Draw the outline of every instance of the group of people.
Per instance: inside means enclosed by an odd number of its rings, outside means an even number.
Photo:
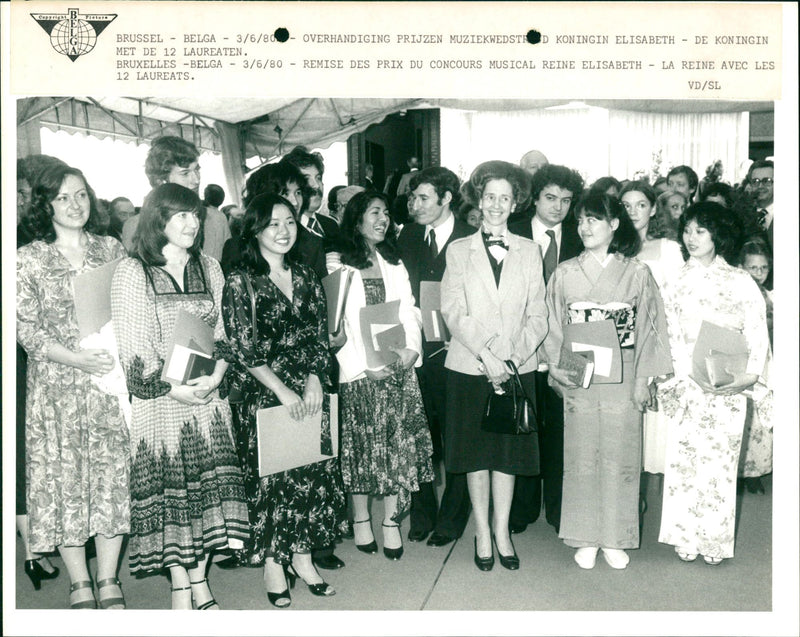
[[[771,392],[768,377],[771,211],[758,196],[773,185],[772,166],[753,164],[743,194],[770,211],[748,228],[743,211],[712,200],[691,202],[679,213],[674,241],[648,182],[604,183],[585,189],[581,175],[532,151],[517,165],[502,161],[482,162],[464,184],[446,167],[413,169],[405,185],[409,218],[399,233],[386,195],[373,189],[352,190],[334,218],[321,214],[324,167],[321,156],[299,147],[248,177],[235,235],[222,233],[199,194],[198,149],[179,137],[155,140],[144,166],[152,187],[138,214],[124,224],[129,246],[97,233],[96,197],[81,171],[53,159],[26,175],[30,196],[20,202],[17,262],[18,389],[17,520],[26,548],[26,571],[36,587],[59,572],[44,556],[58,550],[70,575],[70,608],[126,608],[117,568],[123,537],[127,534],[130,572],[168,574],[174,609],[218,609],[207,579],[212,555],[226,553],[222,568],[263,567],[266,595],[274,607],[288,608],[297,577],[318,597],[336,594],[317,570],[344,567],[333,548],[344,536],[366,554],[378,553],[372,502],[384,503],[379,525],[383,555],[391,561],[403,557],[402,517],[410,515],[408,541],[443,547],[463,534],[471,509],[475,518],[474,563],[479,570],[521,568],[512,537],[544,513],[581,568],[593,568],[599,551],[612,568],[624,569],[639,542],[641,469],[665,475],[660,541],[674,545],[679,558],[716,564],[733,556],[737,468],[751,451],[750,477],[771,471]],[[325,460],[262,476],[258,445],[286,443],[259,440],[259,411],[278,406],[298,421],[319,416]],[[609,321],[619,345],[619,379],[582,386],[561,363],[575,325]],[[747,342],[747,366],[729,370],[722,385],[706,384],[692,370],[694,344],[703,320],[736,331]],[[87,347],[75,314],[74,279],[113,261],[110,295],[112,335]],[[177,327],[188,314],[214,334],[214,368],[183,383],[166,380],[165,361]],[[482,428],[487,400],[506,389],[516,375],[538,414],[532,434],[495,433]],[[401,337],[376,365],[361,325],[362,309],[394,301]],[[332,333],[322,278],[339,270],[352,277],[340,329]],[[446,337],[422,331],[421,295],[436,285]],[[94,537],[98,572],[89,574],[85,545]],[[444,492],[437,503],[434,465],[444,462]],[[339,449],[332,449],[331,427],[339,427]],[[116,373],[125,378],[122,387],[107,380]],[[667,193],[682,189],[674,178]]]

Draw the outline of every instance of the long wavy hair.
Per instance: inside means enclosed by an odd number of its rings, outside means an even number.
[[[357,194],[348,202],[342,218],[341,229],[341,257],[342,263],[361,269],[369,267],[373,264],[369,258],[370,250],[359,228],[364,215],[372,202],[376,200],[382,201],[387,207],[387,216],[389,208],[387,197],[382,193],[374,191],[365,191]],[[389,226],[384,240],[375,246],[377,251],[389,264],[397,265],[400,261],[399,252],[397,248],[397,229],[390,216]]]
[[[89,217],[83,229],[88,232],[100,235],[102,228],[102,223],[95,194],[82,172],[78,169],[64,164],[53,164],[45,168],[39,173],[32,186],[31,199],[31,204],[25,211],[20,222],[27,234],[34,239],[39,239],[52,244],[57,238],[53,222],[54,211],[52,203],[56,198],[67,176],[75,176],[82,180],[88,193],[90,205],[90,212]]]
[[[134,245],[133,254],[148,266],[164,265],[166,261],[162,252],[168,241],[164,231],[167,224],[174,215],[181,212],[195,212],[200,220],[200,227],[193,244],[188,251],[192,257],[198,259],[203,241],[203,228],[206,210],[196,193],[180,185],[173,183],[165,183],[153,189],[145,199],[140,214],[141,215],[133,241]]]

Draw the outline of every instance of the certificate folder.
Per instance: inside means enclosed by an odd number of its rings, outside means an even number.
[[[366,356],[367,367],[373,370],[382,368],[396,360],[397,355],[389,349],[406,347],[405,332],[399,319],[399,299],[386,303],[364,306],[360,311],[360,328]]]
[[[747,343],[743,334],[735,330],[719,326],[704,320],[699,330],[693,353],[691,377],[696,381],[707,385],[718,386],[730,383],[733,379],[732,374],[741,373],[746,370],[749,354]]]
[[[594,364],[591,380],[591,384],[609,384],[622,382],[622,363],[620,346],[614,321],[610,319],[606,320],[574,323],[568,324],[564,326],[563,348],[571,352],[581,354],[591,354]]]
[[[201,376],[209,367],[209,360],[213,362],[214,340],[213,329],[200,318],[180,308],[177,314],[172,338],[167,350],[167,354],[161,380],[180,384],[184,384],[187,380]]]
[[[420,308],[422,316],[423,327],[423,331],[426,341],[431,342],[444,342],[450,340],[450,335],[441,312],[441,283],[434,281],[420,281]]]
[[[325,460],[338,456],[338,394],[324,395],[324,402],[330,406],[330,416],[323,416],[324,409],[320,409],[316,414],[301,421],[292,419],[286,407],[282,406],[257,410],[259,476],[266,476]]]
[[[89,335],[99,332],[102,326],[111,321],[111,280],[121,258],[75,276],[73,287],[75,311],[81,339]]]
[[[328,330],[330,334],[337,334],[340,328],[345,305],[353,275],[353,270],[349,269],[341,268],[322,279],[322,284],[325,292],[327,304]]]

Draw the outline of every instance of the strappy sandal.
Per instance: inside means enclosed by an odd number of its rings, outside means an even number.
[[[208,610],[213,608],[216,606],[219,610],[219,606],[213,595],[210,591],[210,587],[208,587],[208,582],[207,577],[201,580],[196,582],[189,581],[191,586],[198,586],[204,584],[209,588],[210,599],[202,604],[197,605],[195,601],[195,606],[196,610]],[[192,592],[192,597],[194,602],[194,592]]]
[[[97,604],[93,590],[93,584],[91,580],[85,580],[72,583],[70,586],[70,609],[97,609]],[[77,591],[88,588],[92,594],[92,598],[77,601],[73,601],[73,594]]]
[[[191,590],[191,586],[187,586],[185,587],[171,587],[171,591],[173,598],[173,604],[172,602],[173,609],[175,609],[174,598],[175,593],[178,593],[184,591],[190,591],[189,594],[190,607],[191,605],[192,597]],[[185,610],[189,610],[192,608],[187,608]]]
[[[384,556],[393,561],[399,560],[402,556],[404,551],[402,544],[402,536],[400,536],[401,546],[397,548],[388,548],[384,546],[383,550]],[[391,529],[396,528],[399,536],[400,532],[399,524],[394,523],[392,524],[387,524],[383,521],[382,525],[383,529]],[[384,537],[384,545],[386,541],[386,530],[383,531]]]
[[[98,591],[99,603],[101,609],[126,609],[126,604],[122,590],[120,581],[117,577],[113,577],[97,581],[97,587]],[[116,586],[120,594],[103,597],[102,590]]]
[[[360,544],[353,542],[358,550],[364,553],[371,554],[377,553],[378,547],[373,535],[373,540],[366,544]],[[368,517],[367,519],[363,520],[354,521],[353,524],[354,528],[356,524],[362,524],[371,523],[371,518]]]

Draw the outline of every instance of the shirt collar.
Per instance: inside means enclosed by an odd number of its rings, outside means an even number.
[[[544,242],[547,237],[546,233],[549,229],[553,231],[557,242],[560,241],[562,230],[562,224],[560,223],[551,228],[543,224],[535,215],[532,219],[532,239],[538,243]]]
[[[454,216],[451,211],[448,217],[445,221],[435,228],[430,225],[426,225],[425,228],[424,237],[426,241],[431,230],[434,230],[437,247],[440,251],[449,239],[454,229]]]

